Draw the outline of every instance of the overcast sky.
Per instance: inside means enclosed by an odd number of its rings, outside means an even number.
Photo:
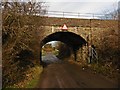
[[[107,12],[113,11],[113,10],[118,8],[118,3],[120,0],[44,0],[42,1],[47,2],[46,5],[49,6],[48,9],[48,11],[59,11],[68,12],[72,12],[87,13],[102,14],[103,14]]]

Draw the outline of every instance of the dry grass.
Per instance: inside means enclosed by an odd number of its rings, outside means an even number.
[[[23,80],[11,86],[6,87],[8,88],[34,88],[36,85],[39,79],[40,75],[43,70],[44,69],[40,66],[36,66],[36,67],[31,68],[25,72],[25,74],[26,78]]]

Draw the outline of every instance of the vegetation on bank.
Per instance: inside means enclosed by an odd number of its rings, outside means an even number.
[[[25,72],[25,76],[26,76],[24,80],[19,82],[20,83],[13,84],[15,85],[8,86],[5,88],[35,88],[38,83],[38,82],[40,78],[40,74],[42,73],[43,69],[44,68],[40,66],[36,66],[32,68],[30,68]]]

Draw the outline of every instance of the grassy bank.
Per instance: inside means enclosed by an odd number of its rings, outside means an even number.
[[[25,80],[13,85],[14,86],[10,86],[6,88],[34,88],[38,82],[38,81],[40,77],[41,72],[43,71],[43,67],[41,66],[36,66],[32,68],[31,68],[26,72],[26,76]]]

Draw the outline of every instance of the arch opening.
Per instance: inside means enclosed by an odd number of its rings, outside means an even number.
[[[42,56],[41,60],[42,62],[47,64],[56,63],[60,63],[65,59],[63,58],[67,58],[70,57],[71,53],[71,48],[64,43],[59,41],[52,41],[47,43],[43,46],[42,47],[42,51],[41,58]]]
[[[79,49],[80,48],[87,43],[85,39],[84,39],[80,36],[74,33],[70,32],[56,32],[47,36],[41,41],[40,46],[42,50],[42,47],[47,43],[53,41],[59,41],[65,44],[69,47],[70,47],[72,52],[73,52],[75,59],[75,61],[77,57],[76,56],[77,49],[78,51]],[[42,51],[40,51],[40,61],[42,64]]]

